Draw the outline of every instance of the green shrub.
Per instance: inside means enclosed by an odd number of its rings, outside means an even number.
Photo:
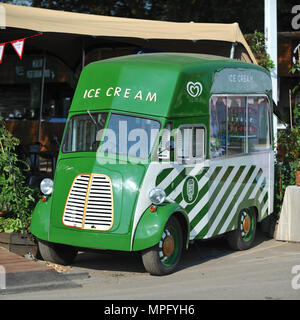
[[[20,232],[20,225],[18,222],[20,215],[25,227],[27,226],[31,216],[32,211],[37,201],[39,194],[38,190],[34,190],[26,185],[26,180],[19,166],[20,162],[14,149],[19,145],[19,140],[16,138],[6,129],[4,120],[0,116],[0,212],[5,212],[5,217],[7,221],[2,221],[0,230],[12,230],[16,232]]]
[[[295,170],[297,170],[299,166],[300,154],[300,113],[299,106],[296,106],[293,111],[293,121],[294,123],[292,127],[287,127],[286,129],[278,131],[278,144],[280,147],[280,152],[277,156],[277,160],[275,166],[275,209],[278,215],[280,213],[282,204],[287,186],[291,185],[295,185]]]
[[[267,53],[266,48],[265,41],[265,37],[263,33],[255,31],[254,34],[248,34],[244,35],[244,36],[256,59],[259,65],[263,67],[268,70],[271,70],[275,65],[273,61],[271,59],[269,54]]]

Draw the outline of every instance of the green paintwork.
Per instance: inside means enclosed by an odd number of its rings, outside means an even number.
[[[57,242],[57,236],[64,243],[70,242],[69,238],[75,238],[71,241],[73,245],[81,246],[86,233],[90,233],[90,241],[84,240],[85,246],[94,248],[95,246],[105,249],[115,249],[115,245],[119,243],[119,236],[123,236],[122,250],[129,250],[130,244],[130,226],[132,222],[132,212],[134,212],[137,192],[139,188],[143,178],[146,166],[139,164],[108,164],[104,166],[100,166],[97,162],[94,154],[66,154],[61,157],[57,166],[54,186],[53,203],[51,218],[51,225],[49,237],[49,241]],[[87,172],[100,173],[109,176],[112,182],[114,205],[114,223],[112,229],[106,231],[80,230],[64,226],[62,220],[62,215],[68,194],[74,179],[79,173],[89,173]],[[65,230],[68,230],[64,237]],[[75,236],[72,237],[72,231]]]
[[[163,53],[161,54],[146,54],[138,56],[131,55],[92,63],[83,69],[73,100],[70,111],[74,112],[100,110],[113,110],[117,112],[136,113],[150,116],[173,117],[199,116],[208,114],[208,98],[211,93],[211,88],[214,78],[214,73],[225,68],[255,69],[260,71],[267,76],[267,72],[262,68],[258,66],[229,59],[213,56],[194,54],[183,54]],[[186,85],[188,81],[197,82],[200,78],[203,90],[199,97],[193,98],[186,92]],[[157,92],[156,102],[146,99],[149,91],[152,95]],[[94,89],[91,93],[92,98],[84,97],[86,90]],[[122,90],[114,94],[117,87]],[[262,83],[257,85],[258,88],[264,87]],[[140,90],[142,95],[136,96]],[[100,89],[97,94],[96,89]]]
[[[34,215],[33,213],[32,218],[30,226],[30,231],[37,237],[42,240],[48,241],[50,219],[52,203],[52,196],[49,196],[46,202],[39,201],[36,206],[34,210]]]
[[[138,198],[149,196],[139,192],[151,159],[143,164],[136,164],[128,163],[120,157],[118,164],[110,164],[100,165],[97,161],[97,152],[89,152],[65,153],[60,152],[55,175],[53,195],[46,202],[38,204],[34,211],[31,226],[31,232],[37,237],[51,242],[62,243],[81,247],[131,251],[142,250],[151,247],[159,241],[166,222],[173,213],[180,212],[190,229],[188,216],[178,204],[180,199],[159,207],[156,213],[150,212],[149,207],[143,214],[134,233],[133,246],[131,247],[133,222]],[[148,117],[159,120],[162,129],[168,121],[172,121],[175,128],[186,123],[192,124],[201,122],[206,127],[206,142],[208,146],[209,132],[209,100],[215,73],[225,68],[254,69],[267,74],[265,70],[258,66],[218,57],[193,54],[147,54],[135,56],[128,56],[91,63],[83,69],[75,93],[70,110],[69,117],[80,113],[105,111],[109,113],[120,113]],[[96,173],[108,175],[112,182],[114,205],[114,222],[112,228],[108,231],[85,230],[68,227],[63,225],[62,218],[67,197],[72,183],[77,175],[84,173]],[[193,97],[187,93],[187,83],[201,81],[202,89],[200,96]],[[168,195],[185,177],[188,172],[184,173],[165,190]],[[210,182],[195,192],[200,197],[208,191]],[[206,172],[203,171],[195,178],[199,180]],[[192,86],[191,93],[197,95],[197,89]],[[195,219],[201,219],[207,210],[203,210],[203,215],[197,215]],[[187,213],[192,207],[191,203],[187,208]],[[192,220],[190,225],[194,226],[196,220]],[[189,237],[188,231],[186,241],[188,245]]]
[[[151,247],[155,245],[160,241],[162,233],[165,227],[166,223],[172,214],[176,213],[181,215],[186,224],[188,232],[187,233],[186,243],[186,247],[188,246],[189,236],[189,223],[187,214],[182,209],[178,204],[174,203],[168,203],[168,204],[157,207],[157,211],[153,213],[148,208],[143,215],[138,225],[135,235],[133,247],[133,250],[136,251],[142,250]]]

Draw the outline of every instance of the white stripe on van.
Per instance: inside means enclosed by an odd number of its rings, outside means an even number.
[[[251,176],[249,180],[239,197],[235,206],[236,208],[240,204],[244,197],[246,193],[247,193],[251,186],[254,181],[255,177],[256,177],[258,172],[261,169],[258,167],[256,167]],[[236,210],[232,210],[228,216],[221,229],[219,233],[221,234],[227,231],[228,226],[236,213]]]

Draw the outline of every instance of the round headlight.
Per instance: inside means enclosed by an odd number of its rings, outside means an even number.
[[[166,195],[164,190],[160,188],[154,188],[149,191],[149,196],[150,200],[153,204],[158,205],[162,204],[165,200],[166,199]]]
[[[48,178],[46,178],[42,180],[40,184],[40,188],[43,194],[48,195],[50,195],[53,191],[53,180]]]

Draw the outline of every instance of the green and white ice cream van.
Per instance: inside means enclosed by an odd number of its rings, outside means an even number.
[[[242,250],[249,248],[253,243],[257,223],[273,212],[274,157],[272,147],[272,101],[271,80],[268,72],[259,66],[221,57],[196,54],[156,53],[120,57],[88,64],[82,71],[71,106],[59,154],[54,180],[46,179],[41,182],[42,199],[37,205],[32,216],[31,231],[38,241],[42,258],[61,264],[71,264],[79,251],[86,248],[133,252],[140,252],[146,270],[155,275],[163,275],[173,272],[178,265],[183,250],[188,248],[190,241],[224,235],[233,249]]]

